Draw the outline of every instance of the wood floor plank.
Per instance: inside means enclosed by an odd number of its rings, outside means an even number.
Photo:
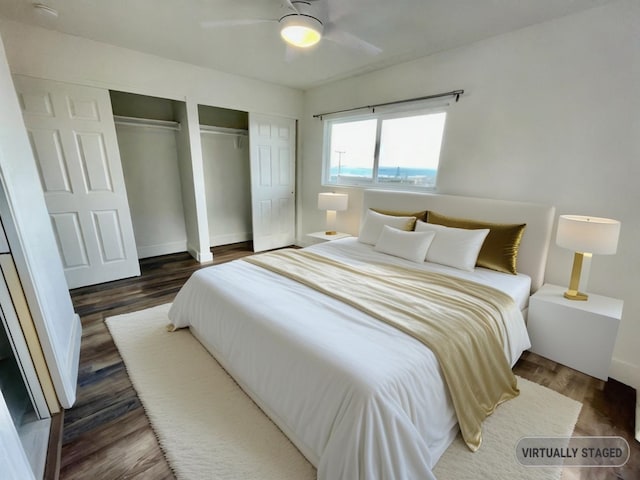
[[[174,478],[157,444],[157,440],[151,428],[147,425],[128,432],[123,435],[119,432],[117,441],[108,443],[100,448],[93,449],[92,453],[85,455],[77,461],[70,464],[65,464],[61,470],[61,478],[88,479],[88,478],[107,479],[134,478],[156,478],[149,473],[157,470],[163,471],[163,478]],[[63,448],[63,456],[67,452]]]
[[[141,276],[78,289],[71,291],[75,311],[80,315],[83,326],[77,400],[73,408],[65,411],[60,476],[63,480],[88,479],[101,480],[134,479],[173,480],[173,476],[128,376],[104,321],[109,316],[140,310],[172,301],[181,287],[193,272],[208,265],[197,264],[186,252],[140,260]],[[622,468],[610,469],[565,468],[563,480],[592,480],[608,479],[637,480],[640,476],[640,444],[633,439],[636,395],[634,390],[614,380],[601,381],[529,352],[525,352],[514,368],[516,374],[557,391],[584,404],[575,429],[575,435],[619,435],[628,440],[632,450],[631,461]],[[252,245],[248,243],[213,248],[214,265],[252,254]]]

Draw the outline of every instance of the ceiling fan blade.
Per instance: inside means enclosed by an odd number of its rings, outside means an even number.
[[[335,23],[347,15],[349,11],[353,11],[353,8],[350,10],[345,4],[344,0],[334,1],[330,0],[326,0],[326,4],[322,5],[324,8],[324,16],[327,20],[333,24]]]
[[[290,63],[297,59],[300,55],[300,50],[293,47],[287,44],[285,47],[285,61],[286,63]]]
[[[325,30],[324,36],[326,39],[354,49],[359,50],[371,56],[377,55],[381,53],[382,49],[354,35],[336,28],[330,24]]]
[[[292,1],[293,0],[285,0],[285,5],[288,9],[289,8],[299,15],[300,13]]]
[[[200,23],[201,27],[206,28],[229,27],[251,25],[270,22],[279,22],[275,19],[229,19],[227,20],[222,20],[204,21]]]

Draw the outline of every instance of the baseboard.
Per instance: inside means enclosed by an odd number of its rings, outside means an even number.
[[[189,246],[187,249],[188,253],[200,263],[207,263],[213,261],[213,257],[212,253],[208,250],[202,252],[197,250],[194,248]]]
[[[175,253],[187,251],[187,241],[179,241],[177,242],[173,242],[155,245],[139,246],[135,247],[137,248],[138,258],[140,259]]]
[[[640,389],[640,366],[638,366],[614,357],[612,360],[609,372],[609,377],[613,378],[624,384],[632,387],[637,390]]]
[[[210,236],[210,243],[211,247],[226,245],[243,242],[250,241],[253,237],[251,232],[240,232],[242,233],[237,233],[220,235]]]

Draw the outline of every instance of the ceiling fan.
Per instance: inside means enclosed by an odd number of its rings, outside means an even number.
[[[268,22],[279,24],[280,34],[287,45],[302,49],[311,47],[319,43],[323,38],[363,52],[370,55],[377,55],[382,51],[380,48],[350,33],[340,29],[337,25],[341,16],[329,10],[329,0],[285,0],[283,6],[286,10],[279,18],[263,19],[243,19],[212,21],[205,21],[200,24],[205,28],[227,27],[251,25]]]

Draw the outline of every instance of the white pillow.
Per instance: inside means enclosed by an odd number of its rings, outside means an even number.
[[[373,245],[376,243],[381,233],[384,226],[387,225],[402,230],[413,230],[413,226],[416,220],[416,217],[410,216],[403,217],[397,216],[385,215],[369,209],[366,214],[360,230],[358,240],[362,243]]]
[[[403,258],[418,263],[423,263],[430,245],[435,236],[435,232],[423,232],[405,231],[385,225],[374,247],[374,250],[391,255]]]
[[[415,228],[416,232],[424,232],[426,231],[435,232],[435,236],[426,254],[426,261],[441,264],[468,271],[473,271],[477,260],[478,255],[484,241],[490,230],[488,229],[471,229],[455,228],[418,221]]]

